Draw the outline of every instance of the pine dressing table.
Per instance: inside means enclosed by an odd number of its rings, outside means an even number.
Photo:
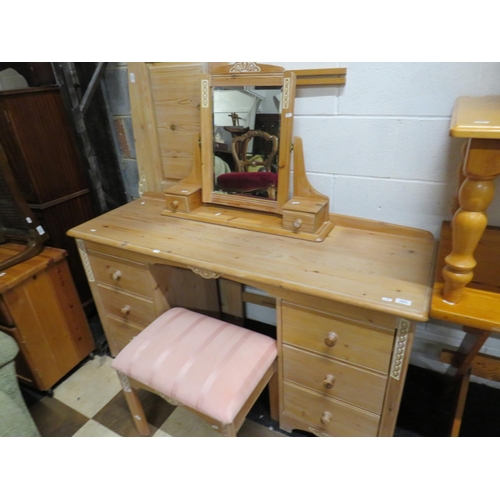
[[[146,196],[70,230],[69,235],[76,238],[101,320],[113,355],[117,354],[137,333],[170,306],[185,304],[197,310],[213,310],[215,294],[205,298],[206,284],[222,278],[263,289],[277,299],[278,337],[280,346],[279,415],[280,426],[286,430],[298,428],[320,435],[355,436],[388,436],[393,434],[412,344],[415,322],[426,321],[431,289],[430,285],[434,243],[432,236],[425,232],[363,220],[331,215],[336,226],[323,242],[317,243],[206,223],[161,216],[164,199]],[[186,289],[184,278],[191,280],[190,292],[179,298],[175,287]]]
[[[250,199],[214,191],[212,163],[212,125],[211,100],[211,87],[221,81],[234,85],[234,76],[225,68],[215,75],[201,76],[201,106],[201,153],[195,140],[193,172],[183,181],[156,192],[143,192],[141,198],[70,230],[68,235],[75,237],[112,355],[116,354],[141,330],[169,307],[180,306],[211,314],[220,311],[218,283],[246,285],[263,290],[275,299],[279,352],[278,401],[271,405],[271,415],[284,430],[300,429],[318,436],[393,436],[416,324],[427,320],[431,297],[435,242],[433,236],[425,231],[329,213],[327,198],[316,192],[307,182],[300,138],[292,138],[293,98],[283,93],[277,200]],[[147,68],[135,66],[131,94],[136,96],[158,69],[152,64],[146,79]],[[273,67],[262,82],[293,88],[296,76],[280,73]],[[243,70],[245,90],[257,81],[247,71],[256,71],[254,63],[238,63]],[[292,141],[294,146],[294,178],[292,195],[288,198],[287,185]],[[150,118],[154,114],[141,107],[142,119]],[[156,127],[141,126],[139,135]],[[148,140],[150,145],[159,139],[153,134]]]

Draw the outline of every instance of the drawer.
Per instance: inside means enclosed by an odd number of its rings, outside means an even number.
[[[105,331],[113,356],[115,356],[136,336],[141,333],[144,328],[143,326],[135,324],[129,321],[125,321],[113,316],[106,316],[103,322],[105,326]]]
[[[283,356],[284,378],[288,380],[330,397],[337,398],[375,413],[381,413],[382,409],[387,377],[371,372],[328,358],[310,353],[285,345],[283,349]]]
[[[390,363],[395,331],[371,326],[330,315],[324,312],[305,308],[290,303],[282,302],[282,332],[283,342],[311,350],[319,354],[356,364],[365,367],[384,373],[388,373]]]
[[[316,429],[320,429],[334,436],[356,437],[360,436],[373,437],[377,435],[379,424],[379,416],[357,408],[339,401],[328,398],[285,382],[284,387],[284,412],[309,423]]]
[[[126,321],[134,323],[141,326],[148,326],[156,317],[155,307],[153,302],[142,297],[131,295],[113,288],[98,284],[98,288],[102,304],[107,314],[113,315]]]
[[[157,285],[151,276],[145,264],[89,251],[88,255],[94,275],[96,281],[122,290],[127,291],[148,297],[152,297],[155,289]]]

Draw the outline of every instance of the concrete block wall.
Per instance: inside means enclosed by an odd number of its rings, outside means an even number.
[[[306,167],[310,181],[316,189],[330,197],[332,212],[409,226],[429,231],[438,239],[442,220],[452,220],[451,206],[457,190],[457,176],[463,139],[449,137],[450,120],[455,98],[465,95],[478,96],[500,93],[500,63],[376,63],[346,62],[305,63],[275,62],[287,69],[334,67],[347,67],[347,82],[345,86],[331,89],[298,89],[295,105],[294,134],[303,138]],[[432,320],[418,326],[411,362],[416,365],[444,372],[448,366],[438,361],[442,348],[457,348],[463,337],[463,331],[452,324]],[[500,226],[500,179],[496,179],[497,196],[487,211],[490,224]],[[500,335],[492,335],[481,352],[500,357]],[[261,313],[250,306],[250,314],[268,316],[270,312]],[[489,385],[500,386],[489,381]]]
[[[330,197],[333,212],[410,226],[430,231],[437,238],[442,220],[451,220],[451,204],[457,188],[457,169],[461,156],[461,146],[465,140],[449,137],[449,125],[454,101],[459,96],[497,94],[500,90],[500,63],[358,63],[329,62],[323,63],[276,63],[288,69],[299,69],[317,67],[347,67],[347,84],[342,87],[327,89],[298,89],[295,107],[294,134],[303,138],[307,174],[315,188]],[[488,209],[489,223],[500,226],[500,195]]]
[[[457,189],[457,169],[464,140],[449,137],[449,125],[455,98],[464,95],[477,96],[500,93],[500,63],[372,63],[350,62],[269,62],[290,69],[347,67],[347,84],[341,87],[298,89],[295,105],[294,134],[303,138],[307,175],[315,188],[330,197],[332,212],[425,229],[438,238],[441,221],[451,219],[451,204]],[[122,162],[130,195],[137,196],[137,180],[135,156],[132,138],[125,63],[110,63],[106,72],[106,80],[113,103],[113,112],[123,150]],[[463,333],[450,324],[431,321],[419,326],[412,356],[412,363],[441,371],[446,367],[438,361],[440,349],[459,345]],[[500,226],[500,192],[488,210],[489,224]],[[250,317],[272,322],[270,311],[248,304],[247,311]],[[495,335],[482,351],[500,357],[500,341]],[[500,188],[498,178],[495,187]]]

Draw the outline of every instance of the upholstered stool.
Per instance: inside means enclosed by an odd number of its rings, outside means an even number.
[[[271,378],[270,389],[272,415],[277,413],[276,367],[277,349],[276,341],[264,335],[200,314],[181,308],[173,308],[163,314],[147,327],[124,348],[113,361],[112,365],[118,372],[128,405],[139,433],[144,436],[150,435],[150,430],[141,405],[134,388],[144,388],[158,394],[172,404],[183,405],[202,417],[224,436],[235,436],[250,409]]]

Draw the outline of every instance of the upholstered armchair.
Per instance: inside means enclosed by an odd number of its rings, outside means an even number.
[[[18,345],[13,338],[0,330],[0,437],[36,437],[40,436],[39,432],[29,412],[21,393],[15,370],[15,358],[19,351]]]

